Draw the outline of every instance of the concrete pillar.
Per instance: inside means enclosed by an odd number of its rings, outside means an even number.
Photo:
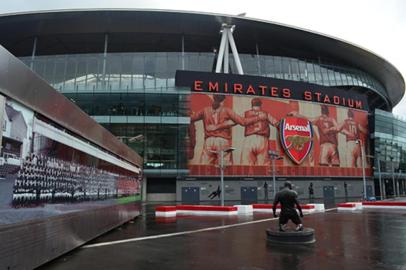
[[[147,202],[147,177],[144,176],[144,178],[142,184],[142,202]]]

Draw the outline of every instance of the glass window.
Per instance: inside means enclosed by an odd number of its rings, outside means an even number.
[[[93,103],[94,101],[93,110],[93,114],[96,115],[116,115],[111,113],[115,113],[112,109],[114,102],[115,97],[114,95],[104,94],[94,94],[93,97]]]
[[[38,58],[40,57],[36,58],[34,63],[33,70],[41,77],[45,79],[46,61],[46,57],[44,57]]]
[[[76,70],[77,66],[76,65],[76,61],[75,57],[71,56],[70,55],[67,59],[67,63],[65,77],[65,91],[67,90],[72,91],[76,91]]]
[[[190,115],[189,108],[189,95],[178,95],[179,101],[178,106],[179,106],[177,111],[180,117],[181,116],[188,116]]]
[[[145,95],[146,111],[146,115],[151,116],[160,116],[162,112],[162,106],[164,103],[163,101],[162,103],[161,95],[157,94],[147,94]]]
[[[70,96],[69,95],[65,95],[72,101],[75,102],[77,106],[78,106],[85,112],[89,115],[94,115],[94,111],[93,106],[95,103],[93,99],[93,94],[74,94]]]
[[[145,132],[145,128],[144,124],[127,124],[127,134],[126,132],[127,137],[125,141],[128,146],[136,151],[140,156],[144,157],[145,147],[145,143],[146,137]],[[129,140],[130,138],[138,136],[139,135],[143,135],[145,139],[141,140]]]
[[[213,53],[199,53],[199,60],[198,62],[199,66],[198,70],[203,71],[210,72],[215,69],[215,64],[216,66],[215,59],[215,54]],[[230,57],[230,65],[233,60],[234,59]],[[233,68],[236,66],[232,65],[232,69]],[[236,71],[235,73],[237,73]]]
[[[66,60],[65,62],[63,58],[59,58],[61,59],[57,59],[55,63],[55,72],[54,79],[52,83],[52,86],[59,91],[63,91],[64,90],[64,86],[66,67]]]
[[[132,84],[132,89],[136,90],[136,91],[144,88],[144,58],[142,54],[137,53],[133,55],[131,59],[132,59],[131,73],[132,77],[132,81],[133,85]]]
[[[283,71],[282,68],[282,58],[280,57],[273,57],[274,62],[273,65],[274,63],[275,77],[278,78],[283,79],[284,77]]]
[[[256,55],[252,54],[246,54],[244,55],[240,55],[240,58],[241,62],[244,72],[244,74],[257,76],[259,75],[258,62]]]
[[[178,136],[177,132],[178,128],[177,125],[163,125],[162,127],[165,132],[165,134],[161,134],[161,163],[163,163],[163,168],[166,168],[173,169],[177,167],[177,136]]]
[[[167,54],[165,53],[158,53],[155,55],[156,59],[156,67],[155,74],[156,84],[156,88],[161,89],[166,88],[167,86],[168,71],[167,60]]]
[[[319,84],[323,84],[323,80],[321,68],[318,64],[315,64],[313,65],[315,77],[315,82]]]
[[[299,71],[300,77],[299,79],[302,81],[308,81],[308,76],[307,63],[303,61],[299,60],[298,63],[299,67]]]
[[[95,54],[93,55],[89,55],[87,58],[87,81],[86,79],[87,85],[87,90],[91,91],[95,91],[101,89],[102,87],[101,79],[103,78],[103,55],[99,54]]]
[[[84,57],[78,57],[77,61],[76,78],[76,88],[78,92],[82,92],[87,90],[87,65],[86,58]]]
[[[347,85],[354,85],[353,79],[350,74],[349,74],[345,71],[343,74],[343,76],[345,76],[347,83]]]
[[[330,81],[328,73],[328,71],[325,67],[321,66],[320,65],[321,74],[322,84],[325,85],[329,86],[330,85]]]
[[[43,74],[43,79],[44,79],[51,84],[52,84],[54,78],[55,70],[55,58],[53,57],[46,57],[44,60],[45,64],[45,68]]]
[[[110,91],[122,91],[121,84],[121,79],[122,59],[121,54],[107,54],[106,76],[107,80],[107,89]]]
[[[333,70],[329,68],[330,69],[327,69],[329,81],[329,85],[336,86],[334,85],[338,85],[337,84],[335,80],[335,75]]]
[[[316,81],[316,75],[315,77],[314,67],[312,63],[307,62],[306,64],[307,80],[308,81],[312,83],[315,83]]]
[[[262,70],[266,77],[278,78],[277,75],[277,69],[275,65],[274,58],[275,57],[269,56],[263,56],[262,59],[264,69]]]
[[[199,71],[199,58],[197,53],[185,53],[185,69],[188,70]]]
[[[162,102],[161,107],[162,112],[161,113],[162,116],[177,116],[178,114],[178,95],[174,94],[162,94],[160,100],[164,100],[166,102]]]
[[[344,70],[340,70],[338,71],[340,76],[340,77],[343,84],[344,85],[349,85],[349,83],[348,83],[346,74],[342,71]]]
[[[189,140],[188,133],[188,125],[178,125],[177,147],[178,157],[178,163],[177,167],[180,169],[187,169],[187,161],[188,163],[187,156],[187,140]]]
[[[343,85],[343,82],[341,78],[341,74],[337,71],[334,71],[336,85]]]
[[[126,104],[127,115],[138,116],[144,116],[145,114],[145,94],[128,94],[127,97],[125,105]]]
[[[37,56],[33,61],[33,69],[53,86],[57,89],[66,93],[75,91],[84,92],[126,92],[130,91],[139,92],[146,90],[150,92],[161,91],[174,90],[174,79],[176,70],[182,69],[182,56],[180,52],[160,52],[155,53],[107,53],[106,62],[103,54],[87,54],[44,56]],[[384,87],[376,80],[364,72],[352,68],[326,64],[322,65],[288,57],[272,56],[259,56],[248,54],[240,54],[245,74],[258,75],[261,69],[263,76],[283,79],[307,81],[327,85],[357,85],[374,89],[386,94]],[[212,71],[215,66],[215,53],[206,53],[186,52],[185,57],[185,69],[200,71]],[[236,73],[233,57],[230,53],[230,72]],[[31,57],[21,57],[28,66],[31,62]],[[103,76],[104,67],[106,72]]]
[[[290,59],[288,58],[281,58],[281,66],[282,78],[290,80],[292,80],[292,75],[291,70]]]
[[[167,87],[175,87],[175,76],[176,70],[180,70],[182,69],[181,58],[181,54],[179,53],[168,53],[167,64],[167,71],[168,78]]]
[[[290,59],[290,67],[291,79],[297,81],[301,80],[300,79],[299,69],[298,60],[296,59]]]
[[[145,142],[145,153],[144,157],[145,159],[144,168],[159,169],[163,167],[163,163],[161,162],[161,158],[162,140],[164,136],[162,133],[164,128],[159,124],[151,124],[149,125],[145,125],[145,135],[146,133]]]
[[[121,73],[121,87],[122,91],[127,91],[127,92],[133,89],[133,80],[132,82],[133,76],[133,71],[132,66],[133,62],[132,55],[131,53],[124,53],[126,54],[122,54]]]

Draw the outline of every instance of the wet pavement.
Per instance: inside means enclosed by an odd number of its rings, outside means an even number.
[[[156,220],[152,211],[154,207],[147,207],[146,214],[98,238],[87,245],[45,265],[40,269],[212,269],[341,269],[406,269],[406,210],[365,210],[357,213],[332,211],[304,216],[304,226],[315,228],[316,243],[309,246],[275,246],[267,244],[265,230],[270,227],[275,229],[278,223],[268,214],[240,217],[185,217],[167,220]]]

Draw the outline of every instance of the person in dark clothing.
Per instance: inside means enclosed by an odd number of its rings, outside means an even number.
[[[312,203],[313,203],[314,197],[314,192],[313,183],[311,182],[308,188],[309,196],[309,202]]]
[[[208,197],[211,199],[213,199],[218,196],[219,197],[220,197],[221,191],[220,186],[218,186],[217,190],[212,192],[213,193],[210,193]]]
[[[264,186],[264,197],[266,202],[268,202],[268,186],[267,182],[265,182],[263,188]]]
[[[285,231],[285,227],[289,220],[296,224],[296,230],[299,231],[303,230],[303,226],[302,222],[300,218],[303,217],[302,210],[297,198],[298,196],[296,191],[292,190],[292,185],[290,181],[286,181],[284,185],[284,189],[275,194],[275,198],[273,204],[273,213],[274,217],[277,217],[276,210],[277,204],[280,203],[281,205],[281,211],[279,217],[279,231]],[[295,204],[299,211],[300,217],[296,211]]]
[[[346,182],[344,182],[344,186],[345,196],[345,201],[348,201],[348,187]]]

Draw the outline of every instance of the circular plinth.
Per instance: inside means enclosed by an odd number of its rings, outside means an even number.
[[[270,229],[266,230],[267,235],[267,239],[269,243],[280,244],[288,244],[292,245],[299,244],[311,244],[315,242],[314,229],[310,228],[304,228],[303,231],[288,231],[282,232]]]

